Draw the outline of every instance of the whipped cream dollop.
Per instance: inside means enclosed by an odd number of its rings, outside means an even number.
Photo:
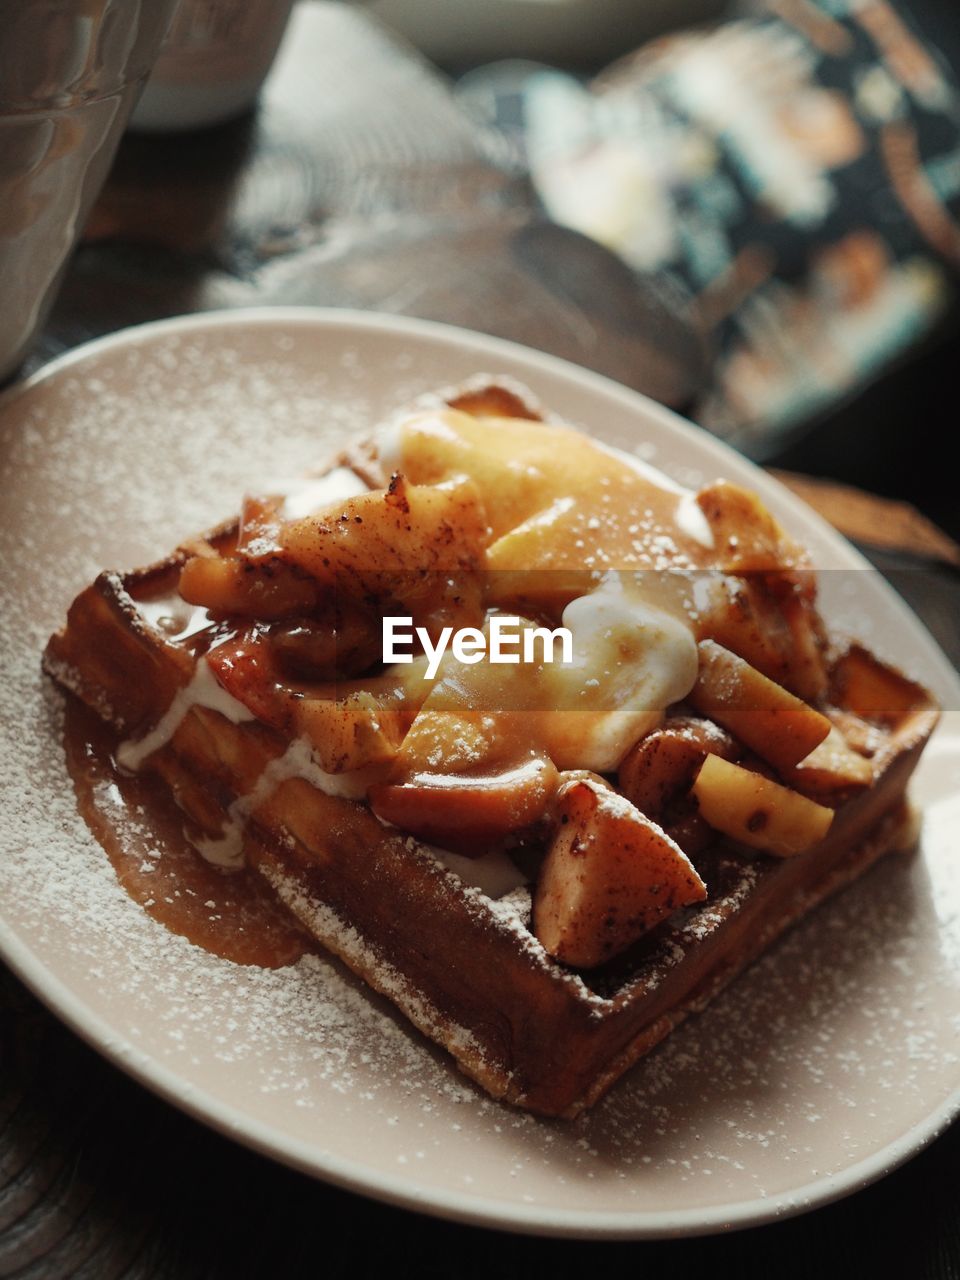
[[[645,575],[611,573],[589,594],[576,598],[563,610],[562,621],[573,635],[573,664],[556,665],[545,670],[545,679],[556,684],[559,705],[569,706],[573,691],[588,704],[590,714],[566,718],[572,739],[564,749],[566,767],[579,767],[602,773],[613,771],[636,741],[658,725],[667,706],[686,697],[697,677],[698,657],[696,641],[689,623],[644,597]]]

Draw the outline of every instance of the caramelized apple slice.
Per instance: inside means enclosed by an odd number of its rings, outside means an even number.
[[[697,619],[698,639],[711,639],[740,656],[770,678],[782,680],[786,673],[786,656],[790,641],[789,629],[774,595],[764,587],[766,575],[735,576],[728,574],[712,573],[701,578],[702,588],[698,602]]]
[[[408,614],[435,633],[444,625],[478,625],[483,619],[481,570],[488,529],[475,485],[463,478],[435,487],[408,486],[397,476],[387,491],[362,492],[315,516],[280,524],[270,500],[246,500],[238,549],[232,555],[195,555],[185,562],[180,579],[180,592],[187,602],[203,605],[215,614],[242,616],[267,621],[310,615],[323,606],[329,614],[333,597],[338,617],[352,604],[369,612],[372,603],[383,613]],[[332,632],[337,619],[326,619]],[[374,637],[379,644],[379,626]]]
[[[471,855],[480,853],[506,836],[539,820],[557,786],[558,772],[528,722],[526,713],[500,713],[476,709],[483,706],[483,684],[467,683],[453,694],[442,685],[435,685],[413,720],[395,758],[391,785],[380,788],[370,800],[380,817],[440,845]],[[474,666],[465,670],[464,677],[480,670]]]
[[[795,590],[781,599],[780,605],[783,616],[790,630],[791,641],[783,683],[801,698],[808,702],[824,697],[829,683],[826,659],[828,643],[822,620],[816,609],[815,583],[812,574],[792,575],[797,580]]]
[[[692,788],[702,817],[715,829],[741,843],[779,857],[787,857],[804,852],[824,837],[833,820],[833,811],[759,774],[713,755],[708,755]]]
[[[245,706],[257,719],[276,729],[289,730],[292,716],[292,694],[281,685],[275,659],[269,645],[264,642],[260,629],[254,625],[247,627],[207,650],[206,661],[221,687]]]
[[[311,612],[317,605],[318,585],[298,566],[275,556],[259,559],[204,554],[191,557],[182,568],[179,581],[179,593],[188,603],[205,607],[214,615],[236,615],[268,621]]]
[[[385,703],[368,691],[355,691],[342,698],[305,698],[296,700],[293,705],[293,727],[295,732],[309,740],[315,757],[325,772],[338,774],[393,760],[403,733],[400,707]]]
[[[318,583],[357,592],[373,573],[378,583],[383,573],[414,573],[434,569],[475,568],[486,542],[486,526],[478,491],[473,482],[463,479],[436,486],[408,485],[401,476],[395,476],[387,491],[368,491],[347,499],[323,513],[287,523],[281,531],[281,542],[290,559],[301,565]]]
[[[723,726],[778,770],[792,768],[826,738],[832,726],[826,717],[762,674],[738,656],[709,639],[699,644],[700,665],[697,679],[688,699],[703,715]]]
[[[617,954],[677,908],[706,898],[706,887],[682,850],[654,823],[602,783],[582,776],[566,780],[559,790],[554,810],[557,826],[541,871],[534,900],[533,929],[548,954],[576,968],[593,968]]]
[[[827,682],[823,652],[826,644],[815,608],[812,574],[807,573],[765,573],[739,577],[721,573],[701,580],[702,588],[699,592],[697,625],[698,639],[711,639],[743,658],[763,674],[788,688],[808,702],[823,695]]]
[[[532,754],[522,762],[492,773],[416,773],[403,782],[374,786],[369,793],[371,808],[378,817],[429,842],[468,856],[482,854],[511,834],[530,826],[543,816],[556,788],[558,775],[552,763],[544,757]]]
[[[343,592],[348,598],[380,601],[382,613],[394,612],[412,615],[419,626],[478,625],[483,621],[480,574],[487,537],[486,518],[476,485],[462,477],[438,486],[412,486],[396,475],[388,490],[366,492],[343,501],[334,509],[283,525],[279,537],[284,555],[325,589]]]
[[[804,567],[806,562],[805,555],[755,494],[735,484],[721,480],[704,488],[697,494],[696,501],[705,515],[713,536],[716,553],[716,567],[728,573],[742,573]]]
[[[642,813],[652,818],[658,818],[666,804],[681,792],[687,790],[707,753],[712,752],[729,759],[735,759],[740,752],[733,738],[711,722],[690,717],[672,717],[661,728],[652,732],[638,742],[621,763],[618,774],[620,790]]]
[[[322,681],[358,675],[379,663],[382,650],[380,622],[361,603],[338,598],[329,602],[312,618],[289,618],[270,628],[269,640],[280,666],[292,679]]]
[[[801,791],[818,793],[833,793],[869,786],[873,779],[873,769],[869,761],[851,748],[838,728],[833,725],[826,739],[796,766],[791,770],[784,771],[784,780]]]
[[[421,707],[404,738],[397,762],[397,777],[422,773],[480,771],[491,771],[496,763],[502,763],[506,744],[509,753],[509,739],[500,733],[496,717],[466,708],[451,708],[437,705],[438,698],[434,690]]]

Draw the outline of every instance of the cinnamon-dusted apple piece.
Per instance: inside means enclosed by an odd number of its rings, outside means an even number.
[[[396,474],[385,491],[369,491],[350,497],[321,512],[282,525],[277,542],[289,558],[299,563],[321,584],[349,588],[355,574],[363,581],[370,573],[410,571],[414,569],[472,567],[486,540],[486,526],[477,485],[465,478],[436,485],[412,485]]]
[[[533,825],[542,817],[558,786],[558,770],[545,751],[503,732],[498,716],[472,709],[469,684],[463,707],[435,705],[443,700],[444,689],[435,687],[413,721],[394,760],[391,776],[369,793],[371,807],[381,819],[437,845],[466,856],[480,855],[506,838]]]
[[[698,491],[696,502],[704,513],[713,535],[717,567],[725,572],[737,574],[807,567],[807,555],[785,531],[757,495],[731,482],[720,480]]]
[[[277,524],[272,515],[260,515],[270,536],[247,538],[241,523],[237,547],[228,555],[196,555],[187,560],[180,574],[179,591],[186,601],[207,607],[212,613],[268,620],[310,615],[329,606],[333,596],[361,605],[375,599],[382,611],[408,614],[432,632],[444,625],[479,625],[484,615],[480,577],[488,535],[486,515],[475,483],[462,477],[432,486],[411,485],[395,475],[388,489],[366,492],[343,500],[317,514]]]
[[[834,811],[757,773],[714,755],[708,755],[692,788],[702,817],[716,830],[741,843],[779,857],[789,857],[811,848],[824,838],[833,821]]]
[[[370,806],[380,819],[444,848],[466,856],[479,856],[503,841],[508,836],[529,827],[542,817],[557,787],[558,773],[550,759],[532,752],[517,763],[487,772],[444,773],[439,771],[415,773],[403,781],[373,786],[369,793]]]
[[[822,698],[827,686],[826,639],[815,603],[815,584],[811,572],[777,573],[761,573],[739,576],[723,573],[704,581],[698,609],[697,630],[699,639],[710,639],[737,654],[763,674],[808,702]]]
[[[851,747],[838,727],[833,724],[827,738],[796,766],[791,770],[782,771],[783,780],[802,792],[828,795],[869,786],[873,780],[873,768],[869,760]]]
[[[706,899],[706,887],[682,850],[657,825],[599,779],[581,775],[566,776],[558,790],[554,809],[555,833],[541,870],[533,905],[533,930],[546,951],[557,959],[576,968],[590,969],[613,957],[678,908]]]
[[[824,715],[758,671],[740,657],[710,639],[699,643],[699,674],[688,699],[700,713],[728,730],[778,770],[794,767],[828,736],[832,724]]]
[[[196,554],[188,559],[181,570],[178,589],[182,598],[190,604],[202,606],[215,616],[234,615],[266,621],[284,619],[295,615],[312,613],[317,607],[320,597],[319,585],[300,567],[275,555],[253,559],[244,556],[208,554]]]
[[[634,746],[621,763],[618,773],[619,788],[629,801],[646,816],[657,819],[667,803],[689,788],[706,755],[713,753],[732,760],[739,758],[740,750],[735,740],[727,733],[709,721],[688,716],[674,716],[668,718],[662,727],[646,735]]]
[[[621,763],[618,773],[618,789],[644,814],[658,823],[689,857],[695,857],[713,841],[714,833],[698,813],[689,793],[690,786],[707,753],[712,752],[729,759],[739,759],[743,749],[731,735],[711,722],[691,716],[670,716],[662,727],[645,736],[634,746]]]

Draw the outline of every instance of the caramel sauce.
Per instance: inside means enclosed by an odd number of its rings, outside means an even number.
[[[118,744],[117,734],[75,696],[67,695],[64,741],[67,764],[73,782],[80,814],[110,860],[125,891],[161,924],[212,954],[242,964],[276,968],[291,964],[317,947],[252,869],[225,872],[205,862],[185,837],[183,814],[177,809],[163,780],[147,772],[135,775],[120,772],[113,757]]]

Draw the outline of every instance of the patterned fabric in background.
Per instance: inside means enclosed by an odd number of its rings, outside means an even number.
[[[755,455],[771,451],[787,434],[860,385],[932,328],[954,297],[960,254],[960,96],[949,74],[888,0],[766,0],[764,14],[655,41],[602,75],[588,90],[562,73],[540,71],[527,82],[524,102],[530,172],[550,216],[608,245],[638,270],[666,273],[687,288],[715,354],[712,383],[693,410],[699,422]]]

